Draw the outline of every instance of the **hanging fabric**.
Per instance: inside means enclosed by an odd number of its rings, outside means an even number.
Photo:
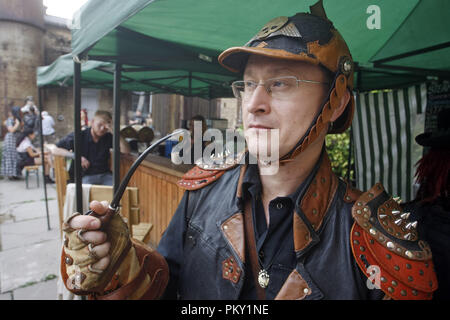
[[[356,186],[361,190],[367,190],[377,182],[381,182],[389,193],[395,197],[399,197],[404,201],[412,200],[415,195],[414,179],[415,165],[422,155],[422,147],[417,144],[414,139],[416,135],[424,130],[424,117],[427,100],[427,92],[426,83],[401,89],[380,91],[356,94],[356,106],[354,118],[352,123],[355,154]]]

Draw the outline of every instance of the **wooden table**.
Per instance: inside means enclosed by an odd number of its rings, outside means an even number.
[[[155,246],[158,244],[164,231],[167,227],[185,191],[179,187],[176,183],[193,165],[174,165],[169,158],[161,157],[150,153],[137,169],[127,186],[138,187],[139,192],[140,222],[152,223],[153,228],[150,234],[150,243]],[[138,156],[132,154],[130,155],[121,155],[120,164],[120,170],[122,178]]]

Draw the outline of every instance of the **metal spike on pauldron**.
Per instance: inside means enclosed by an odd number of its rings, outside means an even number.
[[[406,212],[402,214],[401,213],[401,218],[405,220],[409,218],[410,214],[410,212]]]
[[[416,221],[408,223],[407,223],[405,227],[407,227],[405,228],[409,230],[413,229],[416,229],[418,222]]]
[[[411,240],[413,237],[411,233],[406,233],[408,234],[404,235],[404,239],[409,240]]]

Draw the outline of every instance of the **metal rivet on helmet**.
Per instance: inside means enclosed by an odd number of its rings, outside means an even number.
[[[340,65],[340,70],[344,75],[348,76],[353,70],[353,63],[350,57],[345,56],[341,58]]]

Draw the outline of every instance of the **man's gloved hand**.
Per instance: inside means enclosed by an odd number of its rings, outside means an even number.
[[[63,226],[64,238],[64,242],[61,265],[61,274],[68,290],[76,294],[83,295],[97,293],[102,293],[127,254],[131,246],[130,234],[127,225],[119,214],[114,214],[111,219],[106,225],[102,225],[101,220],[91,215],[83,215],[76,213],[64,222]],[[108,202],[91,201],[90,208],[98,216],[104,215],[108,210]]]

